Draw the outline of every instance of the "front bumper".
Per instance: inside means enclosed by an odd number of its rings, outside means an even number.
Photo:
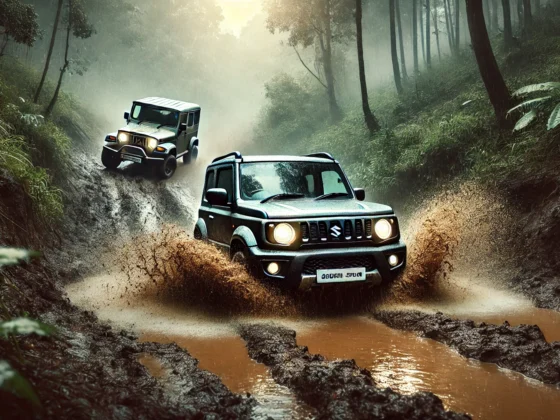
[[[311,288],[329,286],[317,282],[316,269],[336,269],[366,267],[366,281],[342,283],[332,283],[348,285],[367,284],[373,286],[390,283],[406,267],[406,245],[400,240],[398,243],[377,247],[366,247],[288,251],[266,250],[261,249],[257,246],[249,248],[249,252],[262,271],[262,276],[285,288],[306,290]],[[277,262],[281,268],[279,275],[270,275],[265,268],[270,262]],[[389,265],[388,259],[389,255],[398,255],[399,263],[395,268]]]
[[[117,156],[122,160],[126,161],[130,161],[138,163],[149,162],[162,162],[166,156],[163,154],[159,154],[159,157],[157,152],[154,152],[152,156],[148,156],[146,152],[143,148],[137,146],[129,145],[125,145],[121,146],[112,144],[111,146],[107,145],[104,146],[104,151],[112,153]]]

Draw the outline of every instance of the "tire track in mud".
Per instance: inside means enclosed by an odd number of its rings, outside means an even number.
[[[411,395],[400,395],[389,388],[383,389],[377,387],[369,371],[359,368],[353,360],[347,360],[328,362],[322,356],[310,354],[306,347],[297,346],[295,331],[279,326],[268,324],[243,324],[238,327],[242,337],[246,342],[249,353],[252,358],[270,367],[272,375],[276,381],[289,387],[303,400],[318,411],[318,418],[323,419],[333,418],[344,419],[368,419],[372,418],[383,419],[403,418],[412,419],[469,419],[468,415],[445,411],[440,399],[432,393],[418,393]]]
[[[523,325],[512,327],[506,322],[502,325],[477,324],[469,320],[454,320],[440,313],[434,315],[415,311],[400,312],[396,311],[379,311],[372,314],[374,318],[395,329],[417,332],[420,336],[441,342],[456,350],[465,357],[496,364],[501,367],[521,373],[526,376],[548,384],[560,385],[560,342],[548,343],[538,326]]]

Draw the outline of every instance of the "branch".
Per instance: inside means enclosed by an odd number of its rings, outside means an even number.
[[[294,46],[293,48],[297,55],[301,63],[316,80],[326,89],[327,89],[327,87],[315,73],[306,65],[296,47]]]

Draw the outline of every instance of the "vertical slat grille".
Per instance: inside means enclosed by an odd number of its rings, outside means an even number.
[[[315,241],[319,239],[318,227],[317,223],[311,223],[310,226],[310,237],[312,241]]]
[[[346,220],[344,223],[344,235],[346,240],[348,240],[352,239],[352,224],[350,220]]]
[[[321,241],[327,241],[328,237],[327,232],[327,226],[325,222],[319,222],[319,234]]]
[[[362,220],[356,220],[355,223],[356,240],[357,239],[361,239],[363,236],[363,225]]]
[[[371,219],[367,219],[366,221],[365,219],[365,233],[367,238],[371,238],[372,236],[372,221]]]
[[[300,226],[302,238],[303,241],[305,242],[309,241],[309,227],[307,223],[301,223]]]

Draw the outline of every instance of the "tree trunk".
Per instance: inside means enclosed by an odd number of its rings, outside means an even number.
[[[531,4],[530,0],[523,0],[524,22],[524,28],[527,33],[531,32],[532,27],[533,23],[533,19],[532,15]]]
[[[455,45],[455,35],[453,18],[451,2],[451,0],[446,0],[447,4],[447,8],[449,16],[450,31],[451,35],[451,40],[454,47]]]
[[[511,16],[511,9],[510,0],[502,0],[503,13],[504,17],[504,42],[506,49],[512,48],[514,44],[513,35]]]
[[[412,0],[413,4],[413,13],[412,19],[413,35],[412,40],[413,38],[413,51],[414,71],[415,75],[418,75],[419,71],[418,47],[418,0]]]
[[[419,0],[420,2],[419,18],[420,18],[420,28],[421,41],[422,49],[423,61],[425,65],[426,63],[426,50],[425,52],[424,28],[423,19],[424,13],[422,9],[423,5],[423,0]]]
[[[402,85],[400,72],[398,58],[397,48],[395,16],[395,0],[389,0],[390,18],[390,30],[391,50],[393,69],[395,85],[398,93],[401,94],[403,93],[403,89]]]
[[[499,27],[498,6],[498,0],[490,0],[491,2],[492,22],[492,29],[495,33],[499,31]]]
[[[430,8],[431,10],[430,4],[430,0],[426,0],[426,56],[427,64],[428,68],[431,68],[431,32],[430,23],[431,17]]]
[[[408,79],[408,73],[407,73],[405,56],[404,47],[404,42],[402,32],[402,25],[400,9],[400,0],[396,0],[395,5],[395,10],[398,28],[398,32],[400,49],[400,57],[402,74],[404,79]]]
[[[462,0],[455,0],[455,43],[456,51],[457,55],[459,53],[460,45],[460,18],[461,20],[460,11],[460,1]]]
[[[66,35],[66,42],[65,49],[64,64],[60,71],[58,82],[53,97],[50,102],[45,112],[45,117],[48,118],[50,117],[58,99],[64,75],[66,72],[70,63],[69,60],[69,46],[72,27],[72,0],[69,0],[68,5],[68,25]]]
[[[44,85],[49,68],[52,55],[54,47],[62,8],[63,0],[58,0],[57,10],[51,38],[48,52],[42,76],[34,98],[34,104],[38,103],[39,98]]]
[[[440,41],[439,36],[438,21],[438,17],[437,4],[438,3],[434,2],[434,9],[432,15],[433,15],[434,25],[434,31],[438,53],[439,60],[441,63],[441,56]]]
[[[9,37],[7,33],[4,33],[4,39],[2,43],[2,47],[0,49],[0,57],[4,56],[5,50],[9,42]]]
[[[489,4],[489,0],[483,0],[484,12],[485,21],[489,32],[492,32],[493,30],[491,26],[491,17]]]
[[[497,120],[500,127],[505,128],[512,123],[506,119],[506,115],[511,103],[511,99],[509,91],[505,83],[493,53],[487,30],[485,24],[481,0],[466,0],[468,25],[471,38],[472,47],[478,64],[479,70],[491,102],[494,109]]]
[[[535,0],[535,5],[534,16],[540,16],[541,8],[541,0]]]
[[[325,41],[323,46],[322,44],[323,64],[329,101],[329,109],[332,122],[337,122],[341,117],[341,113],[336,98],[334,73],[332,63],[332,36],[330,12],[330,0],[327,0],[325,9],[323,11],[323,21],[325,33]]]
[[[450,25],[450,13],[448,9],[448,4],[446,0],[444,0],[443,4],[444,4],[445,17],[446,29],[448,40],[450,51],[453,51],[454,49],[452,34],[452,29]]]
[[[517,20],[519,33],[523,31],[523,0],[517,0],[517,13],[518,18]]]
[[[371,110],[369,103],[365,70],[363,43],[362,16],[362,0],[356,0],[356,15],[357,41],[357,45],[359,69],[359,73],[361,89],[363,111],[366,124],[371,134],[372,134],[380,128],[379,124]]]

